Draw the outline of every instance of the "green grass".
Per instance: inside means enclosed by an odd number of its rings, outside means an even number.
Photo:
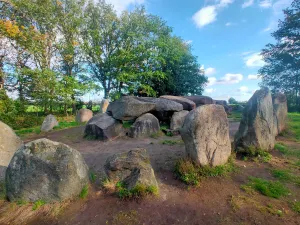
[[[154,139],[157,139],[165,135],[162,131],[157,131],[159,132],[153,133],[149,136]]]
[[[148,186],[140,184],[136,185],[133,189],[129,190],[128,190],[122,182],[117,182],[116,187],[117,194],[120,199],[133,199],[142,198],[150,194],[155,195],[157,196],[159,193],[158,188],[155,186]]]
[[[40,127],[34,127],[32,128],[27,128],[19,130],[16,130],[15,132],[18,136],[22,137],[27,135],[28,134],[40,134],[41,132],[41,131]]]
[[[242,112],[231,112],[230,116],[229,114],[228,117],[229,118],[230,118],[234,120],[235,121],[241,121],[242,117]]]
[[[292,157],[300,159],[300,150],[296,149],[292,149],[285,145],[281,143],[277,143],[277,145],[276,143],[274,149],[279,151],[280,152],[284,155],[288,157]]]
[[[296,212],[300,214],[300,202],[293,202],[291,205],[292,210],[295,212]]]
[[[133,122],[127,121],[123,121],[123,127],[126,129],[132,128],[131,127],[133,124]]]
[[[288,125],[289,129],[292,133],[292,134],[296,140],[300,141],[300,114],[298,113],[288,113]]]
[[[232,158],[231,157],[227,164],[220,166],[212,167],[208,166],[204,166],[202,167],[198,165],[195,164],[195,163],[188,159],[182,159],[177,162],[175,166],[175,173],[178,178],[182,181],[188,185],[199,185],[202,179],[205,178],[209,177],[226,176],[231,173],[237,171],[237,168],[234,163]]]
[[[46,202],[42,200],[39,200],[35,201],[32,207],[33,212],[34,211],[38,209],[42,206],[46,204]]]
[[[247,189],[248,191],[250,187],[251,188],[264,195],[270,197],[278,199],[279,198],[283,196],[287,196],[289,194],[289,190],[281,183],[277,181],[269,181],[261,178],[251,177],[249,178],[250,182],[245,185],[242,185],[241,188],[246,191]]]
[[[82,190],[80,194],[79,193],[79,197],[82,199],[84,199],[88,196],[89,190],[89,189],[88,185],[85,185]]]
[[[261,149],[259,149],[254,146],[248,146],[247,148],[243,149],[239,149],[240,154],[242,154],[243,158],[245,161],[249,159],[251,159],[256,162],[263,162],[267,163],[268,162],[272,159],[272,155],[268,152]]]
[[[6,200],[6,190],[5,183],[4,182],[0,182],[0,200]]]
[[[286,170],[275,169],[271,171],[272,175],[279,180],[283,182],[291,182],[296,184],[300,186],[300,177],[297,176],[291,173],[291,171],[287,170]]]
[[[63,121],[65,122],[59,122],[59,125],[55,127],[54,126],[54,130],[58,130],[74,127],[79,126],[85,124],[83,123],[79,123],[74,121],[70,122]]]
[[[160,143],[164,145],[169,145],[173,146],[178,144],[182,144],[185,143],[181,140],[164,140]]]
[[[96,182],[97,176],[95,172],[91,171],[89,175],[91,175],[89,177],[91,182],[94,183]]]

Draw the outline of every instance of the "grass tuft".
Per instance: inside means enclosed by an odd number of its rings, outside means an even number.
[[[155,195],[157,196],[159,192],[158,193],[158,188],[155,186],[148,186],[140,184],[136,185],[133,189],[129,190],[128,190],[122,182],[117,182],[116,187],[117,194],[120,199],[135,199],[142,198],[150,194]]]
[[[295,175],[290,172],[292,171],[286,170],[275,169],[271,171],[273,176],[283,182],[292,182],[300,186],[300,177]]]
[[[123,121],[123,128],[127,129],[131,128],[131,127],[133,124],[133,122],[129,121]]]
[[[300,215],[300,202],[293,202],[291,206],[292,210],[295,212],[299,213]]]
[[[242,189],[251,188],[264,195],[270,197],[278,199],[279,198],[283,196],[287,196],[289,193],[289,191],[284,185],[277,181],[269,181],[261,178],[251,177],[249,178],[250,182],[248,184],[244,185],[241,186]]]
[[[80,194],[79,193],[79,197],[82,199],[84,199],[88,196],[89,190],[89,189],[88,185],[85,185],[82,190]]]
[[[277,143],[277,145],[276,143],[274,149],[279,151],[280,152],[284,155],[288,157],[292,157],[300,159],[300,151],[297,149],[292,149],[285,145],[281,143]]]
[[[195,163],[188,159],[182,159],[177,162],[175,166],[175,173],[178,178],[188,185],[199,185],[201,180],[202,179],[208,177],[227,176],[229,173],[237,171],[237,168],[234,163],[232,158],[231,157],[227,164],[220,166],[212,167],[208,166],[204,166],[202,167],[198,165],[195,164]]]
[[[32,209],[34,211],[38,209],[42,206],[46,204],[47,203],[43,200],[38,200],[34,202]]]
[[[96,182],[97,176],[95,172],[91,171],[89,175],[90,180],[93,184],[94,183]]]

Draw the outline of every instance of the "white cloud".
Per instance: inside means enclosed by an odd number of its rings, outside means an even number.
[[[242,8],[246,8],[251,6],[252,4],[253,6],[254,0],[245,0],[243,4],[242,3]]]
[[[244,56],[251,55],[249,54],[253,53],[253,51],[245,51],[247,52],[242,52],[241,55]]]
[[[215,92],[215,89],[211,88],[207,88],[209,89],[205,89],[205,92],[210,94],[211,93]]]
[[[127,9],[129,6],[133,5],[137,5],[145,3],[145,0],[106,0],[106,2],[113,5],[118,14],[119,14],[123,11]]]
[[[192,18],[198,28],[201,28],[217,20],[217,16],[219,11],[223,8],[234,2],[234,0],[217,0],[216,3],[217,4],[206,6],[202,8],[195,13]]]
[[[187,40],[183,42],[188,45],[192,44],[193,41],[191,40]]]
[[[278,0],[271,4],[272,10],[272,15],[271,15],[269,24],[263,31],[263,32],[267,32],[276,29],[278,25],[278,20],[283,18],[283,9],[286,9],[291,4],[293,0]],[[267,4],[266,5],[267,7]]]
[[[211,86],[215,84],[217,80],[215,77],[209,77],[208,80],[208,82],[207,86]]]
[[[243,80],[243,75],[241,74],[234,74],[228,73],[226,74],[225,75],[225,76],[216,81],[216,83],[221,84],[236,84]]]
[[[211,67],[207,68],[205,71],[205,75],[210,76],[215,74],[216,73],[216,69]]]
[[[229,26],[234,25],[230,22],[228,22],[224,25],[227,26]]]
[[[260,79],[259,75],[257,74],[251,74],[249,75],[248,76],[248,80],[256,80]]]
[[[200,28],[213,22],[216,20],[217,14],[216,6],[212,5],[214,6],[208,6],[201,9],[193,16],[193,19],[197,26],[198,27]]]
[[[272,7],[272,0],[260,0],[259,5],[261,8],[268,8]]]
[[[263,60],[263,56],[258,53],[254,53],[245,57],[244,58],[245,63],[247,67],[261,67],[265,65],[265,62]]]
[[[249,90],[250,89],[246,86],[241,86],[238,90],[241,92],[248,92]]]

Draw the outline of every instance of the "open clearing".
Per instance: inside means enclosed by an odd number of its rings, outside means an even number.
[[[289,190],[289,194],[278,199],[267,197],[255,191],[249,191],[241,189],[241,185],[247,184],[250,176],[262,178],[269,180],[277,180],[272,174],[272,169],[291,170],[294,176],[300,176],[300,168],[297,164],[298,158],[289,157],[276,150],[272,151],[272,159],[265,164],[256,160],[235,159],[238,171],[226,177],[214,177],[203,179],[198,187],[187,186],[176,178],[173,171],[176,161],[185,156],[185,149],[180,136],[170,137],[161,137],[157,139],[147,138],[133,140],[129,138],[123,138],[108,142],[104,142],[82,139],[84,126],[49,133],[45,135],[41,134],[28,137],[23,141],[27,142],[42,137],[67,144],[81,152],[90,168],[95,180],[91,185],[88,197],[84,199],[77,199],[59,204],[48,204],[41,206],[36,210],[32,210],[33,205],[24,203],[9,203],[5,201],[0,201],[0,224],[68,224],[72,225],[89,224],[199,224],[300,224],[300,214],[295,211],[295,202],[300,202],[300,185],[292,182],[283,182]],[[159,183],[160,193],[159,197],[148,197],[142,199],[122,201],[115,195],[104,192],[100,185],[103,178],[103,166],[107,157],[113,154],[130,150],[137,147],[147,149]],[[295,141],[288,141],[280,136],[280,142],[300,151],[300,144]],[[230,122],[230,133],[232,137],[238,127],[238,122]],[[165,140],[174,140],[169,142]]]

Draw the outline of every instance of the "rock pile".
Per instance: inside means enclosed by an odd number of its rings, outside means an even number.
[[[101,140],[111,140],[126,133],[122,127],[122,123],[127,122],[134,124],[129,128],[128,136],[135,138],[148,136],[160,130],[160,124],[165,123],[169,124],[172,130],[171,131],[177,131],[182,127],[185,116],[189,113],[187,112],[196,108],[196,104],[185,97],[171,96],[162,96],[159,98],[143,97],[125,96],[114,102],[110,103],[105,114],[100,114],[96,115],[86,124],[85,135],[94,137]],[[212,99],[205,96],[195,96],[198,103],[202,105],[212,103]]]

